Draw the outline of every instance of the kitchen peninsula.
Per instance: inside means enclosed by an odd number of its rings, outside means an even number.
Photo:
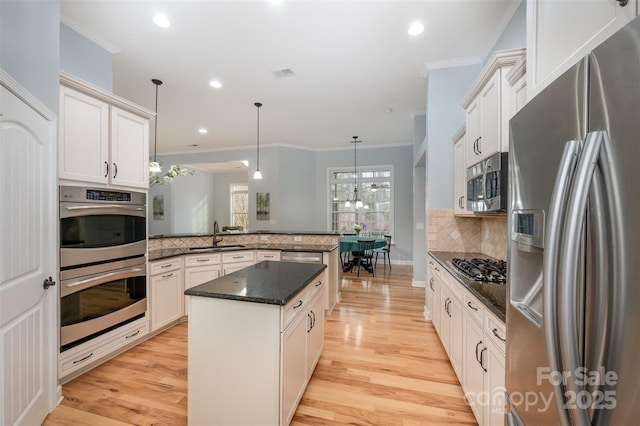
[[[230,425],[234,424],[251,425],[285,425],[289,423],[321,354],[323,345],[324,321],[323,276],[326,265],[269,261],[261,262],[186,290],[187,301],[190,310],[188,340],[188,424]]]

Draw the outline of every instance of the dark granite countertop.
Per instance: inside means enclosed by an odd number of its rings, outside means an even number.
[[[288,244],[266,243],[254,243],[252,244],[242,244],[242,247],[226,247],[222,245],[217,248],[206,248],[194,250],[187,248],[178,248],[151,250],[148,253],[148,261],[155,261],[177,256],[210,253],[220,253],[244,250],[269,250],[309,252],[329,252],[338,249],[338,244],[310,244],[300,245]]]
[[[215,298],[276,305],[284,305],[288,302],[299,292],[310,283],[327,267],[322,264],[299,263],[272,261],[263,261],[261,262],[186,290],[184,295]]]
[[[453,258],[486,258],[493,259],[492,257],[481,253],[453,252],[431,252],[430,250],[429,255],[442,266],[487,307],[494,314],[504,321],[506,317],[506,284],[499,284],[473,281],[469,280],[459,273],[453,266],[451,262]]]

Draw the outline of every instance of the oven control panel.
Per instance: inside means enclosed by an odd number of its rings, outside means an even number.
[[[121,191],[117,191],[109,189],[99,188],[90,188],[77,186],[60,186],[60,202],[87,203],[104,203],[119,204],[146,205],[146,194],[141,192]]]

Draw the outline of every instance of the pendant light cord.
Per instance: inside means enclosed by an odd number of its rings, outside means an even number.
[[[261,170],[260,169],[259,164],[259,141],[260,133],[259,114],[259,110],[262,105],[262,103],[257,102],[253,104],[257,107],[257,171]]]
[[[162,80],[156,79],[152,79],[152,83],[156,85],[155,108],[155,112],[156,114],[155,119],[154,142],[154,162],[157,162],[157,139],[158,117],[158,91],[159,85],[163,84]]]

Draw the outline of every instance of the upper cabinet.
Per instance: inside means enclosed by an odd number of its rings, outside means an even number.
[[[466,137],[465,166],[469,167],[486,158],[498,152],[508,151],[508,121],[512,116],[514,109],[512,105],[513,89],[508,80],[507,76],[515,64],[524,60],[525,49],[511,49],[495,52],[487,63],[461,103],[466,112]]]
[[[474,216],[473,212],[467,209],[466,189],[466,152],[467,148],[466,139],[466,129],[464,125],[456,132],[452,139],[454,146],[454,215],[469,215]]]
[[[593,0],[580,2],[539,0],[527,0],[527,50],[529,54],[526,73],[529,100],[593,49],[637,15],[637,0]]]
[[[149,119],[154,116],[153,112],[62,72],[60,79],[59,146],[59,178],[61,183],[83,182],[106,186],[148,188],[149,136]]]

